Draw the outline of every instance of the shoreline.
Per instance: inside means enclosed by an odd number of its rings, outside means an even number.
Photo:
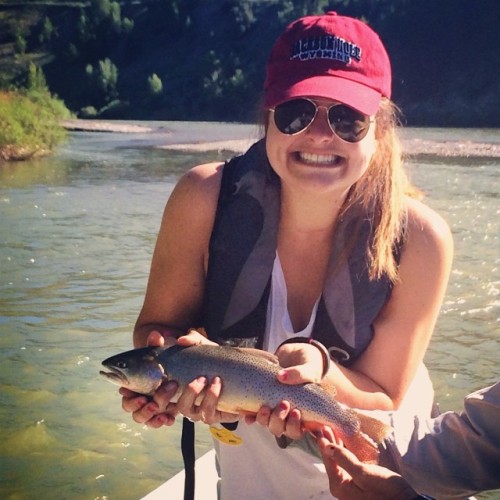
[[[431,156],[473,158],[500,158],[500,145],[488,143],[469,141],[437,141],[417,139],[402,139],[402,147],[404,156]],[[243,153],[256,141],[243,139],[241,140],[235,140],[219,141],[196,143],[188,143],[155,146],[158,149],[172,150],[189,152],[228,151],[238,153]]]
[[[440,141],[427,139],[407,138],[401,138],[404,156],[426,156],[486,158],[500,158],[500,144],[486,142],[466,141]],[[102,120],[91,120],[73,119],[62,122],[63,127],[70,131],[132,134],[137,133],[152,133],[156,132],[169,133],[166,127],[154,125],[150,126]],[[243,153],[257,139],[240,139],[216,141],[208,141],[192,143],[162,144],[155,144],[150,147],[158,149],[190,152],[229,151],[235,153]]]

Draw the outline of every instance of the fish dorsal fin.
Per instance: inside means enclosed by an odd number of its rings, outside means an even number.
[[[326,392],[330,395],[330,396],[335,397],[337,393],[336,388],[332,381],[328,380],[325,378],[316,385],[318,385]]]
[[[275,364],[279,365],[279,361],[276,355],[267,351],[262,350],[254,348],[250,348],[239,347],[235,348],[237,349],[244,353],[248,355],[252,355],[257,357],[262,358],[273,364]]]

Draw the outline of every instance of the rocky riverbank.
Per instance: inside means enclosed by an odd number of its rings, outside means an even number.
[[[404,155],[413,156],[423,156],[427,155],[432,156],[457,157],[478,157],[500,158],[500,145],[494,144],[469,141],[437,141],[417,139],[402,139]],[[217,150],[221,151],[225,150],[237,152],[244,152],[254,141],[252,140],[235,140],[231,141],[226,141],[208,142],[193,144],[177,144],[158,146],[159,148],[164,149],[186,151],[195,151],[200,152]]]
[[[500,158],[500,143],[494,143],[470,141],[439,141],[427,139],[403,138],[403,150],[406,155],[413,156],[431,156],[487,158]],[[169,132],[163,127],[141,125],[130,123],[96,120],[67,120],[62,124],[67,130],[97,132],[137,133],[162,132]],[[153,146],[162,149],[167,149],[179,151],[231,151],[237,153],[245,152],[255,139],[239,139],[224,141],[212,141],[192,143],[172,144],[157,144]]]
[[[61,122],[62,126],[69,131],[103,132],[128,133],[146,133],[155,131],[158,127],[133,124],[133,123],[96,120],[69,119]]]
[[[35,147],[27,147],[10,145],[0,146],[0,165],[2,162],[15,161],[21,161],[48,155],[50,151],[46,149],[42,149]]]
[[[477,142],[472,140],[462,141],[440,141],[427,139],[409,138],[402,138],[403,150],[406,155],[413,156],[473,157],[500,158],[500,138],[498,143]],[[164,127],[139,125],[131,123],[94,120],[68,120],[62,123],[67,130],[81,131],[127,133],[146,133],[160,131],[167,132]],[[255,139],[239,139],[235,140],[174,144],[158,144],[152,147],[163,149],[182,151],[194,151],[199,152],[219,150],[239,153],[243,152],[253,143]]]

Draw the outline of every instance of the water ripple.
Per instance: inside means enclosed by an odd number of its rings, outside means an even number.
[[[0,416],[2,427],[0,495],[4,498],[51,498],[56,491],[58,498],[115,498],[135,500],[181,469],[180,426],[154,432],[134,423],[120,408],[120,398],[115,387],[98,376],[101,359],[131,347],[131,332],[144,295],[149,267],[163,208],[178,176],[190,166],[216,157],[146,150],[118,149],[103,135],[70,144],[59,156],[24,164],[0,171],[0,205],[2,210],[0,248]],[[498,163],[475,161],[473,165],[451,159],[410,164],[415,182],[428,194],[428,203],[442,213],[452,228],[457,250],[446,298],[426,358],[442,408],[458,408],[464,395],[498,377],[500,281],[498,182]],[[199,450],[210,447],[210,435],[199,429]]]

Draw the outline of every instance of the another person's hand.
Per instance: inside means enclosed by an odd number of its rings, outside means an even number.
[[[318,442],[329,480],[330,493],[341,500],[385,500],[389,498],[395,500],[411,500],[419,496],[400,475],[386,468],[377,465],[364,463],[358,460],[356,456],[344,447],[341,441],[337,441],[331,430],[324,429],[324,437],[318,438]]]

